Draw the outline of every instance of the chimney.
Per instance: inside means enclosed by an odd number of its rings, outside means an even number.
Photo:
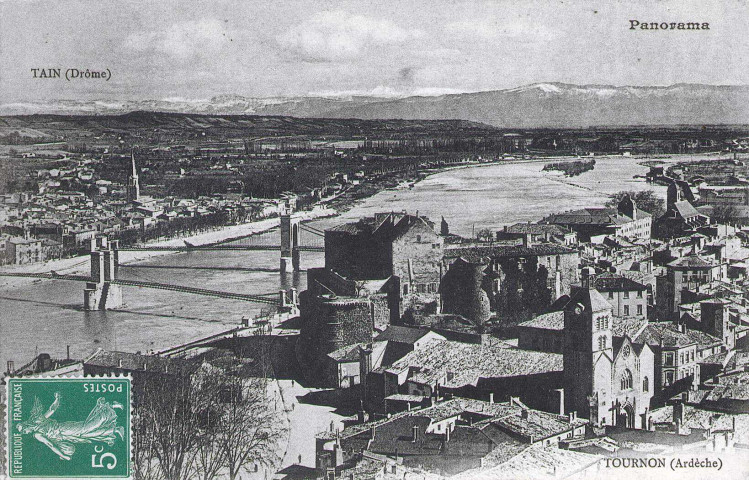
[[[527,234],[523,234],[522,239],[522,246],[526,248],[531,246],[532,243],[530,234],[526,233]]]
[[[559,415],[564,417],[565,413],[565,409],[564,407],[565,405],[564,390],[563,388],[561,389],[555,389],[555,391],[559,393]]]
[[[494,404],[494,394],[492,391],[489,395],[489,402],[490,404]]]
[[[568,421],[570,424],[574,423],[577,419],[577,412],[575,411],[571,411],[573,412],[569,412],[568,417]]]
[[[418,425],[413,425],[412,428],[412,441],[413,443],[417,442],[418,438],[419,429]]]
[[[685,405],[680,401],[675,403],[673,407],[673,421],[677,426],[677,431],[684,422],[685,412]]]
[[[122,368],[122,359],[120,359],[122,358],[118,359],[118,368]]]
[[[591,281],[591,272],[592,268],[590,267],[583,267],[581,270],[581,285],[582,287],[587,289],[591,287],[590,283]]]
[[[7,363],[7,373],[11,375],[13,374],[15,369],[14,365],[14,361],[10,360],[8,360]]]

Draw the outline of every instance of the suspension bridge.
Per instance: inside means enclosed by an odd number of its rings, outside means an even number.
[[[285,211],[281,218],[280,232],[281,236],[280,244],[259,243],[254,235],[239,240],[235,239],[229,244],[198,246],[185,242],[185,246],[172,247],[164,246],[136,246],[120,247],[116,241],[109,242],[106,236],[100,235],[92,239],[90,258],[91,276],[60,274],[53,271],[46,273],[24,273],[0,272],[0,276],[55,279],[87,282],[84,291],[84,310],[102,310],[122,307],[122,286],[146,288],[200,295],[271,305],[280,308],[295,309],[298,302],[296,289],[285,290],[264,294],[246,294],[156,282],[141,279],[131,280],[116,278],[119,251],[274,251],[280,251],[281,259],[281,273],[286,273],[290,265],[294,271],[300,270],[300,252],[324,252],[324,245],[300,245],[300,238],[302,230],[318,240],[324,236],[324,232],[308,225],[304,225],[297,219],[293,219],[289,211]]]
[[[203,245],[193,245],[186,241],[185,245],[171,246],[144,245],[124,246],[116,246],[116,251],[160,251],[181,252],[204,251],[281,251],[281,270],[284,274],[290,265],[295,271],[300,269],[299,252],[324,252],[324,232],[314,227],[302,223],[288,215],[282,215],[281,219],[280,232],[281,242],[277,242],[277,234],[254,234],[239,238],[232,239],[230,243]],[[310,243],[305,245],[301,244],[302,233],[306,234],[305,239]]]

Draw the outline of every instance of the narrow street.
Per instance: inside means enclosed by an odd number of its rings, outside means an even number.
[[[279,380],[285,408],[290,422],[290,434],[279,472],[296,465],[300,465],[311,469],[315,467],[315,435],[319,432],[329,429],[333,421],[333,428],[343,428],[343,421],[346,417],[334,412],[334,408],[329,406],[300,403],[298,399],[309,393],[319,390],[303,387],[297,382],[290,380]],[[273,478],[293,478],[289,474],[279,473]]]

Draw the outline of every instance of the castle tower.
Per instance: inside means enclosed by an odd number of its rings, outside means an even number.
[[[127,189],[127,202],[131,203],[140,199],[139,179],[136,166],[134,157],[134,153],[131,152],[131,170],[130,174],[128,178]]]
[[[612,308],[603,296],[596,290],[589,287],[587,279],[583,279],[583,286],[573,286],[569,301],[564,310],[564,340],[563,355],[565,384],[568,392],[565,399],[566,411],[576,411],[581,416],[589,418],[592,424],[599,426],[607,422],[608,414],[611,407],[612,391],[611,379],[613,363],[613,331]]]

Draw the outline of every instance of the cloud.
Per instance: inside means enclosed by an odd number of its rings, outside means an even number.
[[[226,28],[224,22],[214,19],[202,19],[195,21],[186,21],[174,24],[163,31],[153,32],[137,32],[127,36],[124,43],[125,48],[138,52],[158,52],[178,60],[187,60],[202,54],[214,52],[229,44],[232,39],[232,35]]]
[[[379,48],[395,46],[425,37],[424,31],[404,29],[389,21],[349,13],[341,10],[316,13],[308,20],[292,27],[277,37],[277,42],[282,51],[305,62],[329,62],[346,61],[356,59]]]

